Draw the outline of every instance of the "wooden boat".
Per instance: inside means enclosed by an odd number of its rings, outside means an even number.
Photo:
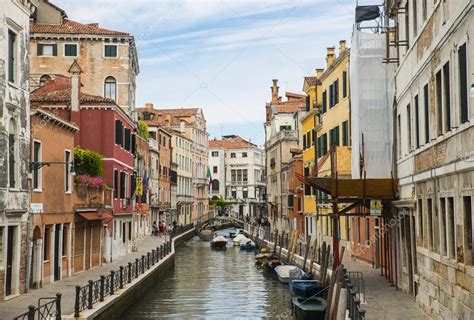
[[[293,294],[295,296],[306,298],[311,297],[319,293],[321,293],[317,296],[323,297],[322,296],[326,290],[323,290],[324,288],[319,281],[313,280],[291,280],[290,283],[290,287]]]
[[[240,240],[245,239],[249,239],[242,234],[239,234],[237,235],[233,238],[233,242],[234,246],[240,246]]]
[[[301,320],[316,320],[321,319],[321,320],[325,319],[325,313],[327,302],[324,298],[320,297],[303,298],[294,296],[292,298],[292,302],[294,319]]]
[[[291,265],[282,265],[275,267],[275,269],[274,269],[277,274],[279,281],[286,284],[287,282],[288,284],[290,279],[289,274],[292,269],[293,270],[298,267]]]
[[[273,271],[277,266],[281,266],[282,264],[282,262],[277,258],[271,258],[267,263],[268,267],[272,269]]]
[[[256,262],[261,264],[267,262],[268,260],[268,259],[272,257],[272,254],[270,253],[260,253],[255,256],[255,258]]]
[[[227,245],[227,240],[225,237],[221,236],[217,236],[211,241],[210,245],[212,249],[221,250],[225,250]]]
[[[199,232],[199,238],[204,241],[211,241],[214,237],[214,232],[212,230],[208,230],[206,229]]]

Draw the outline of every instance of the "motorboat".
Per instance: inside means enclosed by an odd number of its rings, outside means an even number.
[[[276,266],[275,269],[274,269],[277,274],[278,278],[281,283],[285,283],[285,284],[289,283],[290,279],[290,271],[298,268],[299,269],[297,266],[291,265],[278,265],[280,266]]]
[[[246,241],[241,241],[240,244],[240,249],[243,250],[251,250],[255,249],[255,243],[250,239],[246,239]]]
[[[213,238],[210,244],[210,245],[212,249],[221,250],[225,250],[227,245],[227,240],[225,237],[221,236],[216,236],[218,237]]]
[[[240,233],[234,237],[233,240],[233,244],[236,246],[240,246],[240,240],[244,239],[248,239],[244,234],[240,234]]]
[[[323,287],[320,282],[316,280],[291,280],[290,283],[290,287],[293,294],[294,295],[300,297],[306,298],[311,297],[315,295],[322,296],[326,290],[325,289],[324,285]]]
[[[199,232],[199,238],[204,241],[211,241],[214,237],[214,232],[211,230],[205,229]]]
[[[257,263],[262,264],[266,262],[272,257],[272,253],[266,252],[263,252],[256,254],[255,258],[256,262]]]
[[[292,302],[294,319],[301,320],[316,320],[321,319],[321,320],[325,319],[325,314],[327,303],[326,299],[319,297],[304,298],[302,297],[292,296]]]
[[[231,239],[235,238],[236,234],[236,232],[229,232],[229,236]]]

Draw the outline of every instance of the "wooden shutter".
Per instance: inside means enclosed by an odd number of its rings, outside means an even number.
[[[57,56],[57,44],[53,44],[52,46],[53,50],[53,56]]]
[[[43,54],[43,45],[39,43],[37,45],[37,54],[38,56],[42,56]]]

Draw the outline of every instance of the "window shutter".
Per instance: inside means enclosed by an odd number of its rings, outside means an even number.
[[[131,153],[134,154],[135,154],[136,150],[136,135],[134,134],[132,134],[131,139]]]
[[[335,96],[335,106],[339,101],[339,79],[337,79],[334,84]]]
[[[53,56],[57,56],[57,44],[53,44],[52,46],[53,50]]]
[[[339,126],[337,126],[334,128],[335,132],[334,130],[335,139],[335,143],[338,147],[340,145],[339,134]]]
[[[306,111],[310,111],[310,96],[306,96]]]
[[[43,54],[43,45],[39,43],[37,45],[37,54],[38,56],[42,56]]]
[[[312,140],[312,144],[314,147],[315,143],[315,135],[314,130],[311,130]]]

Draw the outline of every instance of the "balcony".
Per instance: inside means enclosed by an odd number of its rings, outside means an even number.
[[[113,189],[109,189],[105,187],[101,186],[87,186],[76,184],[75,187],[75,196],[74,207],[75,209],[94,208],[111,208],[113,205],[112,201],[113,199]]]
[[[198,186],[200,186],[207,185],[208,181],[207,178],[196,177],[195,179],[194,177],[194,183]]]
[[[177,195],[177,205],[189,204],[193,203],[193,197],[189,195]]]
[[[151,138],[148,140],[150,152],[151,151],[159,152],[159,145],[157,141],[152,138]]]
[[[278,142],[286,140],[293,140],[298,141],[298,132],[295,130],[283,130],[274,135],[266,142],[266,146],[267,148]]]

